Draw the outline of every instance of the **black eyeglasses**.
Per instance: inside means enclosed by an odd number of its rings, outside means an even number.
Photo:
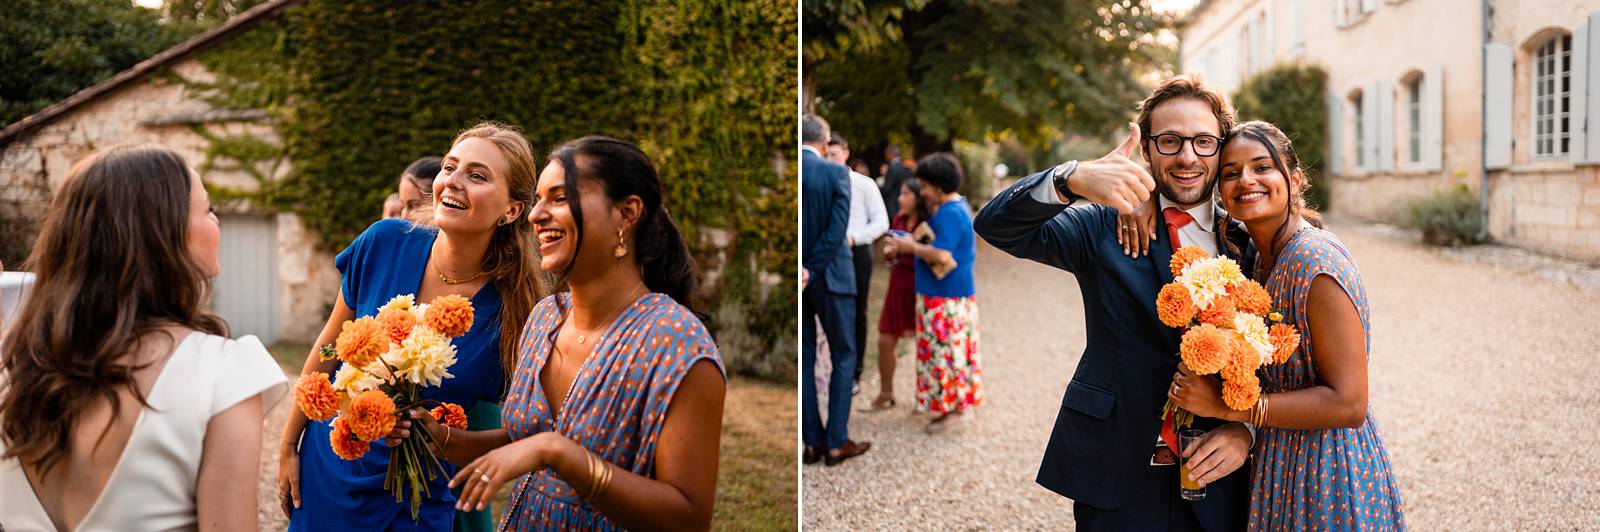
[[[1146,135],[1147,139],[1154,141],[1156,151],[1163,155],[1176,155],[1182,148],[1184,142],[1189,141],[1196,155],[1203,157],[1215,155],[1219,149],[1222,138],[1205,134],[1187,137],[1172,133],[1164,133],[1157,135]]]

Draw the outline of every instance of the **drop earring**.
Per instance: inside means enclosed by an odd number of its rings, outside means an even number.
[[[613,253],[614,258],[622,259],[627,253],[622,227],[617,230],[618,241],[614,248]]]

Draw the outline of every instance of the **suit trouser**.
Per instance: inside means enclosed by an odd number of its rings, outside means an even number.
[[[802,389],[802,440],[806,446],[830,449],[841,447],[848,439],[848,424],[851,402],[851,388],[857,355],[850,326],[855,319],[855,296],[832,293],[825,288],[826,280],[815,276],[802,293],[801,385]],[[826,427],[821,420],[815,374],[818,335],[817,324],[819,318],[829,342],[830,356],[833,366],[828,386],[829,401]]]
[[[1136,482],[1128,499],[1121,507],[1109,510],[1096,508],[1084,503],[1074,501],[1073,510],[1077,531],[1084,532],[1119,531],[1140,532],[1144,531],[1201,532],[1205,530],[1198,519],[1190,502],[1182,500],[1179,495],[1178,482],[1179,466],[1148,466],[1141,469],[1142,477]]]
[[[853,377],[853,381],[858,383],[861,377],[864,365],[865,352],[868,348],[867,343],[867,306],[869,297],[871,276],[874,268],[872,248],[871,244],[855,245],[851,249],[856,279],[855,318],[853,330],[857,356]]]

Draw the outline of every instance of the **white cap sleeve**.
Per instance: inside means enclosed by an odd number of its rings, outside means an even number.
[[[257,394],[262,396],[262,412],[270,411],[288,392],[287,380],[282,370],[265,347],[256,336],[248,335],[227,343],[223,364],[213,388],[211,417]]]

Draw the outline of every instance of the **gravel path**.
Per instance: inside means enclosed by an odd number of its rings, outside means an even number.
[[[1600,319],[1600,289],[1438,252],[1368,227],[1345,224],[1334,227],[1356,258],[1366,282],[1374,316],[1370,401],[1399,477],[1409,528],[1416,530],[1540,529],[1555,530],[1600,530],[1600,435],[1592,426],[1600,411],[1593,399],[1600,383],[1600,339],[1593,336]],[[875,443],[872,452],[838,467],[806,466],[803,470],[803,523],[810,530],[905,529],[1060,529],[1072,526],[1071,503],[1032,482],[1061,398],[1084,343],[1082,308],[1073,276],[980,246],[977,269],[987,403],[964,431],[933,437],[921,432],[925,417],[911,415],[912,359],[903,345],[894,383],[901,406],[888,412],[852,414],[851,437]],[[876,364],[870,362],[854,407],[863,408],[877,391]],[[880,301],[885,277],[881,269],[874,276],[874,301]]]

